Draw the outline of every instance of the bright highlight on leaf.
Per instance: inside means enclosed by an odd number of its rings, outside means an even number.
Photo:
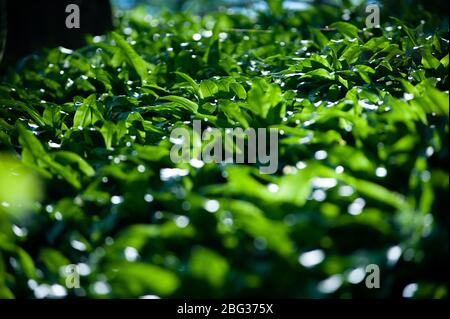
[[[227,10],[210,12],[218,1],[170,1],[154,0],[137,9],[118,11],[115,32],[89,37],[87,45],[74,51],[51,46],[6,66],[0,76],[0,298],[251,298],[445,298],[449,295],[445,260],[448,255],[448,189],[449,127],[448,20],[427,0],[380,2],[380,28],[367,27],[364,1],[246,1],[245,7],[238,1],[218,0]],[[381,271],[381,289],[366,288],[367,270],[375,264]],[[175,2],[190,12],[156,13],[156,4],[168,6]],[[259,137],[259,132],[275,132],[278,143],[272,144],[268,133]],[[273,174],[261,174],[268,162],[273,163]],[[214,158],[202,157],[204,149],[214,151]],[[113,1],[118,4],[141,1]],[[67,285],[80,283],[80,289]]]

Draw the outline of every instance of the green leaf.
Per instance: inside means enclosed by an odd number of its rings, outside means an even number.
[[[309,32],[312,34],[315,44],[316,42],[318,46],[323,49],[324,48],[327,46],[329,41],[327,37],[321,32],[318,29],[309,27],[311,28],[308,28]]]
[[[191,101],[186,98],[177,96],[173,96],[172,95],[168,96],[160,97],[160,100],[164,100],[173,102],[178,106],[182,107],[184,109],[189,111],[193,113],[196,113],[198,109],[198,104]]]
[[[440,60],[440,63],[446,68],[448,68],[449,64],[449,54],[448,54]]]
[[[95,175],[95,170],[90,166],[88,162],[75,153],[67,151],[60,151],[53,153],[54,158],[59,161],[62,161],[68,164],[72,164],[73,163],[77,164],[77,165],[81,172],[82,172],[87,176],[91,177]]]
[[[102,121],[103,117],[97,106],[96,100],[96,96],[97,95],[93,94],[86,98],[75,114],[73,122],[73,128],[78,129],[87,127],[94,124],[98,121]]]
[[[190,84],[194,91],[196,95],[200,96],[199,88],[200,88],[198,83],[191,77],[187,74],[182,72],[178,72],[178,71],[174,73],[176,74],[185,80]]]
[[[45,177],[46,173],[46,168],[51,170],[54,174],[58,174],[62,176],[67,182],[77,189],[81,188],[81,185],[77,178],[76,174],[69,167],[65,167],[53,160],[49,154],[45,150],[42,145],[32,132],[28,131],[19,121],[16,125],[20,136],[19,141],[23,148],[23,152],[27,151],[32,155],[31,162],[36,166],[37,170],[41,173],[40,169],[44,169],[43,174]],[[33,166],[31,168],[35,169]]]
[[[105,145],[108,150],[112,149],[112,146],[114,138],[117,134],[117,129],[115,124],[111,122],[107,121],[106,121],[100,130],[105,141]]]
[[[209,65],[217,68],[221,59],[220,47],[219,40],[215,40],[208,48],[206,52],[206,61]]]
[[[422,63],[425,68],[430,69],[437,69],[440,65],[440,61],[434,57],[429,49],[424,49],[422,52]]]
[[[374,69],[368,66],[362,65],[356,65],[354,67],[364,81],[369,84],[371,83],[371,80],[368,74],[375,74],[376,72]]]
[[[110,75],[104,70],[100,68],[95,68],[95,78],[99,81],[104,85],[106,91],[111,92],[112,88],[111,82],[110,79]]]
[[[278,17],[282,15],[283,11],[283,0],[267,0],[268,6],[271,13],[274,17]]]
[[[313,70],[308,72],[301,76],[302,79],[325,80],[334,80],[334,75],[330,74],[330,72],[322,68],[318,68],[320,69]]]
[[[61,110],[58,106],[54,105],[48,104],[45,108],[43,116],[45,122],[48,126],[56,128],[59,128],[61,120]]]
[[[435,113],[439,115],[447,115],[448,117],[449,111],[449,95],[436,89],[437,88],[429,87],[422,96],[415,99],[410,102],[418,107],[422,108],[428,113]]]
[[[247,97],[247,93],[245,89],[240,83],[234,82],[230,84],[230,88],[234,91],[239,99],[245,100]]]
[[[267,219],[259,208],[252,204],[244,201],[231,200],[225,204],[224,203],[225,208],[232,212],[236,225],[254,238],[261,238],[265,240],[269,248],[275,251],[282,256],[286,257],[291,255],[293,251],[293,244],[288,235],[288,229],[284,223]]]
[[[41,126],[45,126],[45,121],[37,111],[31,106],[29,106],[25,103],[19,101],[9,100],[1,98],[0,99],[0,106],[7,107],[11,107],[11,108],[20,110],[25,112],[34,120],[37,125]]]
[[[148,293],[152,293],[161,296],[167,296],[173,294],[180,285],[179,278],[170,271],[160,267],[146,263],[126,263],[122,263],[109,265],[106,270],[114,291],[117,295],[122,297],[131,296],[137,297]]]
[[[116,44],[120,48],[130,64],[131,64],[139,76],[142,83],[148,78],[149,68],[149,64],[142,59],[129,43],[124,40],[117,32],[111,32],[112,36]]]
[[[215,252],[209,249],[202,247],[194,247],[189,263],[189,273],[194,277],[206,280],[212,286],[217,289],[221,287],[225,282],[229,269],[228,263],[226,259]]]
[[[48,270],[55,274],[59,274],[61,270],[61,268],[70,265],[71,263],[62,253],[54,249],[50,248],[44,248],[40,253],[40,258]]]
[[[359,29],[353,25],[349,23],[340,21],[341,22],[336,22],[330,25],[330,28],[335,28],[341,34],[348,38],[358,38]]]
[[[237,104],[230,101],[221,101],[220,106],[219,104],[220,109],[229,119],[235,121],[233,120],[238,121],[241,126],[245,129],[249,127],[249,124],[246,118]]]
[[[190,225],[181,229],[172,220],[161,225],[136,224],[128,227],[122,231],[121,231],[112,247],[115,250],[122,250],[128,247],[133,247],[139,250],[143,248],[147,244],[149,240],[164,239],[170,239],[185,240],[194,237],[196,233],[194,228]]]
[[[158,146],[147,145],[143,146],[137,144],[134,146],[137,152],[137,156],[142,159],[149,161],[159,161],[163,158],[167,156],[170,152],[168,150],[162,147]]]
[[[17,248],[17,254],[18,260],[22,270],[27,278],[33,279],[37,278],[37,275],[36,270],[33,259],[32,259],[26,251],[20,248]]]
[[[269,84],[263,79],[255,79],[252,83],[252,87],[248,94],[247,100],[250,110],[264,119],[266,118],[271,108],[275,107],[282,100],[280,87],[274,84]]]
[[[22,147],[27,149],[28,150],[37,158],[43,158],[47,156],[47,154],[45,150],[40,142],[35,136],[33,133],[26,129],[24,125],[22,123],[18,122],[15,124],[19,134],[19,140]]]

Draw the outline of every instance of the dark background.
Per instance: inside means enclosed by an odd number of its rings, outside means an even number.
[[[3,3],[1,7],[7,9],[0,14],[3,26],[3,30],[6,26],[6,37],[5,62],[30,53],[34,50],[45,47],[63,46],[69,48],[75,48],[83,45],[85,34],[100,34],[104,33],[112,28],[112,15],[111,6],[109,0],[36,0],[34,1],[0,0]],[[65,11],[66,6],[73,3],[79,5],[81,14],[80,15],[80,29],[70,29],[62,28],[68,15]]]

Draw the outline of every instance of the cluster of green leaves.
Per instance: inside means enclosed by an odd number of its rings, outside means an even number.
[[[74,52],[60,47],[24,59],[4,77],[0,85],[0,149],[11,154],[39,175],[45,185],[45,199],[34,204],[29,216],[19,218],[8,211],[11,203],[0,203],[0,297],[138,297],[152,295],[163,297],[399,297],[408,285],[406,296],[443,298],[447,296],[448,220],[446,197],[448,190],[448,38],[444,30],[428,35],[424,23],[412,29],[396,19],[385,23],[381,29],[365,30],[359,21],[341,22],[341,12],[334,7],[318,6],[300,13],[261,13],[256,18],[235,14],[216,13],[201,17],[185,14],[150,16],[138,10],[124,16],[116,32],[91,39],[89,45]],[[192,120],[202,120],[204,128],[266,127],[280,129],[279,166],[276,175],[260,175],[257,165],[237,164],[171,163],[169,153],[173,143],[168,136],[175,127],[191,128]],[[381,270],[381,289],[367,289],[363,280],[367,264],[378,264]],[[64,266],[76,263],[81,271],[81,288],[67,290]]]

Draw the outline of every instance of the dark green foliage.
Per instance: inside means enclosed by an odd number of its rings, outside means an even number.
[[[45,184],[45,199],[33,205],[28,217],[16,217],[4,204],[0,209],[0,297],[41,297],[42,285],[66,285],[61,270],[67,264],[84,264],[80,290],[67,290],[68,297],[136,297],[153,294],[164,297],[398,297],[408,284],[418,284],[414,297],[447,297],[448,257],[448,39],[445,30],[429,35],[426,23],[411,27],[393,19],[385,22],[381,30],[364,30],[360,20],[341,22],[341,12],[331,7],[317,7],[301,13],[285,13],[271,0],[270,13],[251,18],[242,15],[212,14],[200,17],[184,14],[145,18],[139,9],[123,17],[116,33],[94,39],[85,48],[72,52],[59,47],[25,59],[3,77],[0,87],[0,150],[10,153],[38,174]],[[279,168],[275,175],[260,175],[257,165],[174,165],[169,158],[171,130],[176,127],[190,128],[193,119],[202,119],[204,128],[263,127],[280,129]],[[369,263],[381,266],[381,289],[367,289],[364,282],[351,283]],[[308,269],[300,256],[315,249],[317,265]],[[332,288],[322,281],[331,278]]]

